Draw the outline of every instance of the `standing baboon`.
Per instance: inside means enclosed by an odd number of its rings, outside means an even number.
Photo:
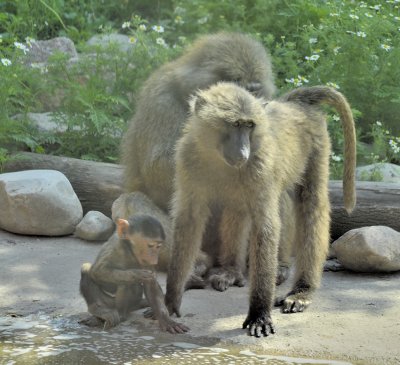
[[[350,212],[355,204],[354,174],[356,157],[354,123],[349,105],[342,94],[328,87],[315,87],[298,89],[289,93],[280,100],[270,102],[264,107],[261,101],[233,83],[220,83],[200,92],[191,101],[191,112],[182,137],[177,144],[175,186],[173,202],[174,245],[167,281],[166,304],[171,314],[175,313],[179,316],[184,284],[200,246],[206,225],[216,212],[221,216],[219,223],[220,244],[217,248],[217,267],[213,275],[221,282],[242,280],[240,269],[249,242],[250,307],[242,328],[248,327],[251,335],[259,336],[274,333],[271,315],[275,287],[278,246],[281,224],[279,211],[282,194],[293,190],[298,222],[296,241],[296,270],[294,287],[283,300],[283,311],[287,313],[302,311],[310,302],[312,294],[319,284],[322,272],[322,266],[328,250],[330,211],[328,192],[330,141],[324,116],[313,104],[329,103],[339,111],[344,129],[345,153],[344,164],[344,200],[346,209]]]
[[[263,45],[245,34],[221,32],[217,34],[204,36],[197,40],[180,58],[163,66],[152,75],[144,85],[138,100],[135,114],[124,137],[121,147],[123,165],[125,165],[124,183],[126,192],[140,191],[150,199],[132,199],[128,202],[120,202],[120,205],[138,213],[152,214],[151,210],[154,204],[168,214],[170,202],[173,191],[173,180],[175,172],[174,150],[176,142],[181,135],[189,109],[188,97],[198,90],[206,88],[220,81],[232,81],[259,96],[270,99],[275,91],[270,59]],[[288,274],[288,263],[287,256],[281,255],[278,283],[284,281]],[[212,248],[215,242],[215,233],[211,225],[204,238],[205,244]],[[198,259],[200,264],[196,266],[198,274],[209,266],[208,258],[203,253]],[[288,252],[286,245],[291,245],[290,240],[284,240],[281,246],[283,253]],[[216,281],[212,281],[214,289],[225,290]],[[166,252],[171,244],[167,234]],[[162,254],[161,263],[169,256]],[[143,206],[146,201],[150,203],[148,209]],[[160,210],[156,209],[153,213],[157,216]],[[167,231],[167,226],[163,223]]]
[[[173,190],[173,180],[175,167],[174,156],[174,150],[176,142],[180,136],[186,119],[189,108],[188,100],[190,95],[220,81],[233,81],[253,92],[268,99],[272,97],[275,88],[273,78],[270,59],[261,43],[244,34],[226,32],[205,36],[199,39],[178,59],[164,65],[147,80],[142,89],[136,107],[135,114],[124,137],[121,149],[122,155],[122,162],[125,167],[124,183],[126,192],[140,191],[147,195],[156,205],[165,211],[169,211],[169,205]]]
[[[83,264],[81,270],[80,291],[88,306],[88,310],[94,317],[81,322],[90,325],[102,324],[107,329],[115,326],[127,318],[129,312],[140,308],[147,304],[151,309],[152,316],[158,320],[160,328],[171,333],[182,333],[189,331],[187,327],[174,321],[170,317],[164,303],[164,296],[155,276],[154,267],[157,263],[160,251],[165,239],[165,234],[162,226],[158,220],[150,216],[144,215],[134,215],[127,220],[123,219],[117,219],[117,235],[113,235],[102,247],[93,265],[89,263]],[[143,301],[143,292],[146,299]]]

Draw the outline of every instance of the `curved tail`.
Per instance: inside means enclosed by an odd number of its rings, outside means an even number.
[[[349,214],[354,209],[356,202],[355,179],[356,155],[356,135],[353,117],[350,107],[344,95],[331,87],[323,86],[313,86],[294,89],[283,96],[281,100],[285,101],[296,102],[311,105],[317,105],[326,104],[335,108],[339,114],[341,119],[344,136],[344,162],[343,185],[343,192],[345,209]]]

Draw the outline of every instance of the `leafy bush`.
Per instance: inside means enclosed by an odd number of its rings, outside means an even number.
[[[218,1],[200,0],[139,1],[127,0],[116,2],[89,0],[17,0],[0,3],[0,103],[1,161],[11,151],[12,141],[18,141],[31,150],[50,152],[97,160],[112,161],[117,160],[120,137],[135,107],[135,97],[143,82],[155,68],[180,54],[184,46],[201,34],[224,30],[242,31],[254,35],[267,47],[272,55],[277,84],[281,92],[302,85],[328,84],[338,89],[349,99],[357,119],[359,163],[386,161],[399,163],[400,127],[398,112],[400,104],[400,0],[388,0],[377,4],[373,1],[341,1],[297,0],[288,2],[257,0]],[[76,42],[81,55],[78,62],[72,63],[61,55],[55,55],[44,68],[28,68],[23,65],[24,53],[28,52],[31,39],[47,39],[65,34]],[[60,103],[56,117],[57,122],[67,127],[66,133],[45,136],[41,135],[25,120],[16,126],[12,117],[17,114],[45,110],[45,101],[59,94]],[[115,31],[129,35],[133,51],[123,52],[115,45],[89,49],[84,42],[97,32],[109,33]],[[332,177],[340,177],[342,166],[342,134],[340,124],[332,119],[329,126],[333,142]]]

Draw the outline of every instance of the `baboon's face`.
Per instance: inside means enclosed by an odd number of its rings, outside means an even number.
[[[247,162],[250,156],[251,150],[251,140],[252,132],[256,124],[250,119],[247,120],[243,119],[239,119],[231,123],[225,121],[225,126],[221,132],[220,143],[220,152],[225,162],[232,167],[239,168]]]

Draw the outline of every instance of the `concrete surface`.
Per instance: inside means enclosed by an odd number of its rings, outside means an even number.
[[[400,364],[400,273],[381,275],[356,274],[345,272],[325,272],[320,290],[316,293],[313,304],[303,313],[283,314],[277,308],[273,312],[273,319],[277,328],[276,335],[258,339],[249,336],[240,327],[247,313],[248,299],[248,287],[240,288],[234,287],[223,293],[210,289],[186,291],[183,301],[181,321],[191,328],[190,334],[175,336],[175,341],[190,342],[197,338],[217,338],[222,345],[253,351],[259,354],[292,356],[316,359],[329,359],[345,361],[355,364]],[[60,316],[70,316],[83,315],[87,308],[78,291],[78,286],[81,264],[94,259],[100,247],[99,243],[90,243],[71,237],[51,238],[19,236],[0,230],[0,316],[25,315],[40,312]],[[156,336],[159,332],[155,322],[143,318],[141,313],[135,312],[132,316]],[[159,274],[160,283],[165,284],[165,274]],[[285,287],[279,287],[278,294],[288,289],[287,283]]]

